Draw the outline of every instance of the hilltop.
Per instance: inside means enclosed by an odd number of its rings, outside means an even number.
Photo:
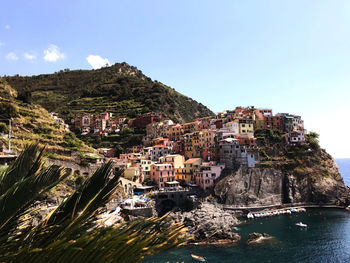
[[[171,88],[157,81],[152,80],[135,67],[131,66],[126,63],[117,63],[109,67],[105,67],[97,70],[66,70],[54,73],[28,77],[16,76],[4,78],[19,94],[29,100],[41,105],[49,111],[53,111],[58,113],[66,120],[70,120],[78,113],[99,113],[105,111],[111,112],[116,117],[124,117],[131,119],[143,113],[152,112],[161,112],[165,118],[169,118],[176,122],[183,122],[190,121],[197,117],[201,117],[213,115],[213,112],[203,105],[190,98],[183,95]]]
[[[75,135],[58,122],[54,120],[54,117],[45,109],[39,105],[25,103],[18,99],[19,95],[7,82],[0,78],[0,114],[1,118],[12,118],[12,136],[11,143],[13,149],[19,152],[23,150],[26,145],[38,142],[41,146],[45,146],[50,158],[70,160],[72,151],[78,151],[83,154],[92,150],[81,141],[75,137]],[[6,136],[9,130],[9,123],[3,120],[0,124],[0,132],[3,136],[0,139],[8,148],[8,138],[2,138]]]

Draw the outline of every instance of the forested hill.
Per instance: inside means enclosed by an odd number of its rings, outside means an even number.
[[[64,70],[53,74],[49,74],[27,77],[16,76],[8,77],[4,77],[9,84],[18,91],[19,95],[25,99],[41,105],[50,111],[58,112],[63,117],[68,120],[79,112],[99,113],[107,110],[113,113],[117,117],[124,117],[133,118],[140,114],[152,111],[157,112],[161,112],[166,117],[179,122],[190,121],[197,117],[208,116],[213,114],[208,108],[192,99],[183,95],[171,88],[157,81],[153,81],[139,70],[135,67],[131,66],[124,62],[96,70]]]
[[[1,78],[0,79],[0,115],[2,120],[0,122],[0,144],[4,144],[8,147],[9,141],[7,135],[10,129],[8,119],[12,119],[11,134],[12,132],[11,147],[20,153],[26,146],[35,143],[39,143],[40,146],[45,146],[50,158],[54,158],[66,160],[72,160],[72,152],[74,152],[82,157],[87,153],[92,152],[92,149],[79,140],[73,133],[68,131],[61,125],[54,121],[53,116],[50,116],[49,112],[39,105],[24,103],[18,95],[16,91]]]

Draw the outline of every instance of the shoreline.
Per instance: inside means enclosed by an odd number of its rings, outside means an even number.
[[[257,212],[276,209],[283,209],[308,208],[328,208],[347,209],[347,206],[342,206],[330,204],[307,204],[303,203],[305,204],[281,204],[277,205],[259,206],[246,206],[248,207],[241,206],[239,207],[235,206],[223,205],[222,209],[225,210],[241,212],[245,212],[248,213],[248,211]]]

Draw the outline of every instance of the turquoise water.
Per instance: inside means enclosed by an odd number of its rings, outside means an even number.
[[[350,262],[350,214],[344,210],[336,209],[307,209],[308,212],[290,215],[283,215],[267,218],[251,220],[247,224],[240,226],[237,232],[242,236],[242,240],[239,245],[232,247],[218,247],[210,246],[206,247],[190,246],[174,249],[145,259],[143,263],[156,262],[194,262],[190,255],[192,253],[204,256],[208,262],[217,263],[233,262],[237,263],[244,262],[248,263],[259,262]],[[275,242],[253,246],[244,245],[250,232],[268,233],[276,238]],[[309,228],[303,229],[294,224],[300,221],[307,224]]]
[[[338,164],[339,170],[341,174],[344,179],[344,181],[345,185],[350,186],[350,160],[349,158],[347,159],[335,159],[336,163]]]

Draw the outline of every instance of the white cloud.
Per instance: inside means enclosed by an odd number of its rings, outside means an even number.
[[[0,41],[0,47],[4,46],[6,44]]]
[[[8,53],[5,57],[6,59],[10,61],[14,61],[18,60],[18,56],[13,52]]]
[[[91,65],[93,69],[98,69],[105,66],[109,66],[110,64],[110,63],[107,58],[103,58],[97,55],[90,55],[86,58],[88,62]]]
[[[11,29],[10,28],[10,24],[9,26],[8,24],[3,27],[7,30]]]
[[[45,51],[44,49],[44,57],[43,57],[45,61],[52,62],[56,62],[57,60],[64,59],[65,56],[63,52],[62,54],[59,49],[56,45],[51,44]]]
[[[31,61],[36,59],[38,57],[36,55],[29,53],[24,53],[24,58],[28,60],[32,60]]]

